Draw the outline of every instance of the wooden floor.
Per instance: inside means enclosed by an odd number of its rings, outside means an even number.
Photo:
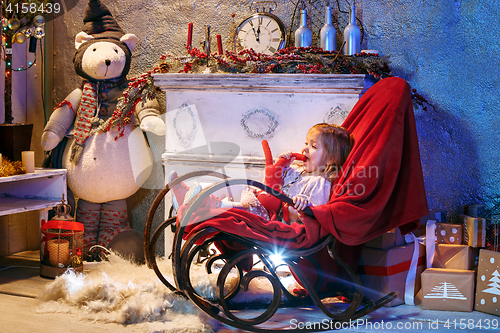
[[[36,298],[45,286],[54,280],[39,277],[39,251],[19,253],[8,257],[0,257],[0,332],[5,333],[64,333],[99,333],[118,332],[123,333],[170,332],[170,330],[153,330],[146,324],[122,325],[111,323],[104,323],[89,321],[83,321],[70,314],[37,313],[36,310],[40,303]],[[380,332],[384,330],[388,332],[435,332],[439,331],[454,332],[464,332],[470,330],[447,326],[446,323],[464,321],[478,323],[492,322],[496,321],[498,327],[499,317],[475,311],[471,312],[455,312],[422,310],[419,306],[411,306],[402,305],[392,308],[381,308],[362,318],[366,324],[353,327],[347,327],[342,331],[355,332]],[[315,321],[320,322],[324,319],[320,311],[311,309],[303,318],[297,317],[297,309],[285,309],[280,311],[280,322],[289,322],[294,319],[311,322]],[[233,329],[214,321],[213,326],[214,332],[234,333],[242,331]],[[473,332],[490,332],[494,329],[480,328],[476,327]],[[401,323],[401,329],[396,329],[397,323]],[[391,323],[392,329],[387,329],[387,324]],[[368,326],[367,322],[373,323]]]
[[[68,314],[40,314],[35,312],[40,302],[36,298],[46,284],[52,282],[52,279],[43,278],[39,276],[39,251],[23,252],[7,257],[0,257],[0,333],[49,333],[85,333],[102,332],[145,333],[144,329],[137,325],[130,325],[126,326],[109,323],[86,322],[79,320]]]

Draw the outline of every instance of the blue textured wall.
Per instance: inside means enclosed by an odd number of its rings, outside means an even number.
[[[500,140],[498,130],[500,119],[497,100],[500,41],[498,1],[488,0],[455,1],[451,0],[356,0],[357,13],[363,22],[366,33],[363,49],[378,49],[382,55],[390,56],[394,74],[405,79],[435,106],[434,110],[415,110],[426,189],[430,208],[441,208],[453,211],[461,204],[485,202],[489,207],[500,200],[499,169],[498,165]],[[198,46],[203,37],[203,24],[211,24],[214,32],[222,34],[224,43],[228,43],[232,29],[230,13],[236,13],[235,22],[239,22],[252,13],[248,6],[253,0],[167,0],[103,0],[110,8],[124,30],[139,36],[139,43],[134,52],[131,77],[152,67],[162,53],[183,54],[188,22],[195,22],[194,45]],[[81,30],[83,13],[88,1],[80,1],[71,12],[55,21],[54,49],[55,103],[59,102],[81,82],[73,71],[74,36]],[[142,189],[128,200],[130,215],[134,228],[142,233],[146,214],[157,192]],[[284,21],[286,28],[290,29],[294,0],[277,0],[279,5],[275,13]],[[335,0],[317,0],[306,3],[315,3],[318,8],[329,2],[336,8]],[[340,0],[342,11],[347,11],[347,0]]]
[[[389,56],[394,74],[405,79],[434,106],[434,110],[415,109],[425,183],[430,208],[443,208],[455,211],[460,204],[475,203],[485,203],[490,207],[500,200],[499,167],[500,154],[499,150],[500,142],[499,130],[500,118],[498,107],[499,76],[496,72],[499,66],[500,31],[499,27],[500,15],[497,1],[407,0],[391,0],[385,1],[363,0],[363,19],[366,30],[366,48],[381,50],[381,54]]]

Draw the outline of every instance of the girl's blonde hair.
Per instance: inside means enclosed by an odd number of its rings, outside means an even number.
[[[354,145],[354,136],[344,128],[333,124],[324,123],[320,123],[313,126],[307,133],[317,132],[319,135],[319,139],[325,150],[325,159],[327,163],[325,171],[328,181],[333,182],[337,178],[339,171],[347,159]]]

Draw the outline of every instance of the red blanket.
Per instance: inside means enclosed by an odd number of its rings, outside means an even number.
[[[331,233],[343,243],[349,245],[361,244],[391,229],[398,227],[405,233],[415,230],[419,225],[418,219],[429,213],[423,179],[417,135],[409,85],[402,79],[394,77],[382,80],[369,89],[358,102],[343,124],[354,135],[355,145],[343,168],[343,172],[334,185],[330,202],[326,205],[312,208],[315,216],[322,228]]]
[[[355,144],[352,151],[332,188],[330,203],[312,208],[315,218],[306,217],[304,223],[288,225],[278,221],[268,221],[242,210],[232,209],[227,211],[204,209],[198,209],[191,219],[190,225],[186,228],[187,236],[203,227],[212,226],[218,229],[246,237],[292,248],[306,248],[312,246],[328,234],[332,234],[343,244],[349,246],[359,245],[399,226],[404,234],[417,228],[419,218],[428,214],[428,210],[421,166],[419,149],[409,85],[400,78],[393,77],[381,80],[369,89],[359,100],[345,121],[343,126],[354,134]]]

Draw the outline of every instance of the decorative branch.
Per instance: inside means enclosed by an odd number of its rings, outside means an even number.
[[[206,73],[208,68],[210,73],[255,73],[312,74],[365,74],[370,75],[376,80],[393,76],[390,69],[388,57],[381,57],[377,54],[360,53],[353,56],[346,56],[342,52],[326,51],[316,47],[298,48],[290,47],[281,50],[272,55],[257,53],[253,49],[243,50],[237,53],[226,50],[225,56],[221,56],[215,53],[208,55],[195,48],[188,50],[190,57],[174,57],[170,55],[161,55],[158,69],[159,73]],[[415,107],[421,107],[424,111],[434,107],[421,95],[414,89],[412,89],[412,97]]]
[[[160,67],[155,67],[154,69],[129,80],[128,88],[123,92],[123,96],[118,99],[117,107],[110,118],[105,121],[101,121],[100,125],[92,130],[91,134],[98,132],[106,132],[117,125],[118,129],[118,133],[114,140],[116,140],[124,135],[124,125],[131,123],[131,117],[135,111],[136,106],[140,103],[144,103],[148,100],[155,99],[157,88],[154,84],[154,80],[151,75],[160,71]]]
[[[162,73],[170,72],[189,73],[204,73],[208,67],[211,73],[278,73],[329,74],[368,74],[377,79],[391,76],[387,57],[380,57],[376,54],[367,54],[363,53],[352,56],[347,56],[339,52],[324,51],[316,47],[298,48],[290,47],[282,50],[273,55],[268,55],[256,52],[252,49],[246,49],[237,53],[227,50],[224,57],[214,53],[209,56],[195,48],[189,50],[190,57],[186,59],[163,55],[159,67]]]

